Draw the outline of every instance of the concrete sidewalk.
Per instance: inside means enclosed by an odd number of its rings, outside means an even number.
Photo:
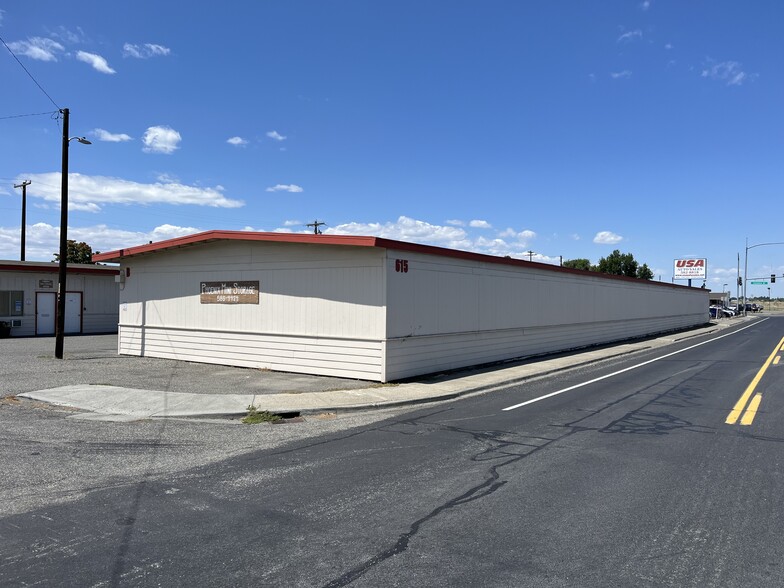
[[[393,406],[445,400],[472,393],[492,390],[557,371],[649,349],[665,346],[682,340],[712,333],[739,324],[737,320],[712,322],[709,326],[656,338],[568,354],[550,358],[533,359],[513,365],[462,371],[430,379],[401,384],[371,385],[364,388],[315,392],[260,394],[210,394],[146,390],[104,385],[73,385],[22,393],[17,396],[61,406],[66,406],[90,412],[77,414],[73,417],[101,420],[133,420],[168,417],[222,417],[245,415],[249,405],[277,414],[296,413],[302,414],[341,411]]]

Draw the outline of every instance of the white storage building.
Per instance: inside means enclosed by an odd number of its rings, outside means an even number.
[[[211,231],[96,255],[95,261],[120,262],[119,353],[372,380],[386,382],[443,370],[599,344],[701,325],[708,321],[708,290],[600,274],[519,260],[371,237],[223,231]]]
[[[59,263],[45,262],[0,261],[0,322],[10,325],[10,336],[54,335],[56,322]],[[64,334],[112,333],[117,331],[118,317],[119,289],[115,279],[119,272],[117,268],[86,264],[67,264]]]

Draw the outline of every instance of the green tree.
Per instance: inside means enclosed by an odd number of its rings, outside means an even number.
[[[567,260],[563,262],[562,266],[574,269],[584,270],[588,271],[595,270],[591,263],[588,259],[581,258],[579,259]]]
[[[67,240],[67,248],[66,263],[92,264],[92,249],[86,242],[77,242],[74,240]],[[55,257],[54,262],[60,262],[60,255],[59,252],[54,254]]]
[[[644,264],[638,268],[636,277],[640,279],[652,280],[654,276],[653,271],[646,265],[648,264]]]
[[[624,254],[616,249],[608,256],[599,260],[598,267],[598,271],[602,273],[632,277],[637,277],[639,264],[630,253]]]

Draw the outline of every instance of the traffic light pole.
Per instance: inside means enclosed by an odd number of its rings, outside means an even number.
[[[784,242],[761,243],[750,246],[748,244],[748,238],[746,238],[745,259],[744,271],[743,284],[743,299],[744,317],[747,314],[746,309],[746,296],[747,280],[748,258],[748,253],[749,249],[751,249],[762,246],[779,245],[784,245]],[[772,282],[776,281],[775,280],[775,274],[771,274]]]

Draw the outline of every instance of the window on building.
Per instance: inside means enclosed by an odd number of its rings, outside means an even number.
[[[0,316],[23,316],[23,305],[24,291],[4,291],[0,290]]]

